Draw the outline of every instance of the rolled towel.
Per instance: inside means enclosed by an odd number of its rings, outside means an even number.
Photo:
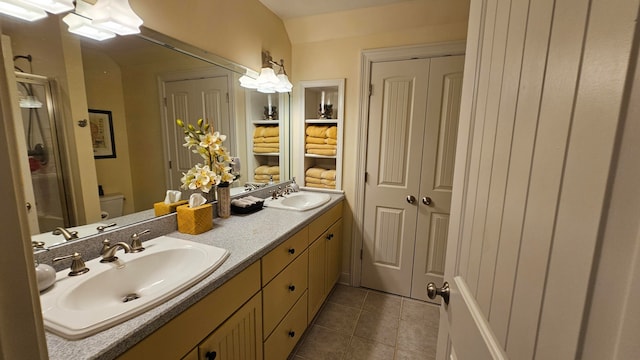
[[[311,125],[306,127],[306,135],[315,137],[324,138],[326,137],[326,132],[328,128],[328,126],[321,126]]]
[[[326,144],[328,139],[326,138],[319,137],[307,136],[306,139],[306,143],[309,144]]]
[[[306,144],[305,147],[307,149],[336,149],[337,147],[336,145],[322,144]]]
[[[325,156],[335,156],[337,152],[335,149],[309,149],[305,152],[308,154],[320,155]]]
[[[306,170],[305,175],[309,177],[320,178],[322,178],[322,173],[326,171],[327,171],[327,169],[315,167],[313,167]]]
[[[326,137],[333,139],[337,139],[337,126],[332,126],[328,128],[326,132]]]

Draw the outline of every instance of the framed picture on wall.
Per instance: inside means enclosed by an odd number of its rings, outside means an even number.
[[[113,128],[112,111],[103,110],[89,109],[89,121],[91,133],[94,157],[95,159],[110,158],[116,158],[116,153]]]

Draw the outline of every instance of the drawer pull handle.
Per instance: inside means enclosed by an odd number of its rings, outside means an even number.
[[[208,360],[214,360],[216,358],[217,354],[215,351],[210,351],[212,352],[208,352],[205,354],[205,358]]]
[[[334,235],[332,232],[330,235],[329,233],[326,237],[327,240],[331,240],[334,236]]]
[[[288,335],[290,336],[288,337],[294,338],[295,336],[295,331],[291,330],[292,331],[289,331]]]
[[[295,248],[289,248],[288,251],[292,256],[295,252]]]
[[[289,285],[288,288],[291,292],[295,291],[295,286],[293,285]]]

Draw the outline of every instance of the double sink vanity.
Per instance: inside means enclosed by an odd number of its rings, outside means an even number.
[[[198,235],[183,234],[176,231],[175,216],[154,220],[108,233],[113,243],[134,233],[149,229],[148,240],[143,242],[144,251],[134,253],[116,252],[118,259],[111,262],[100,262],[100,257],[90,260],[92,253],[85,258],[89,272],[76,276],[68,276],[69,268],[59,269],[54,286],[40,295],[50,359],[131,359],[154,358],[189,359],[286,359],[340,276],[342,241],[342,195],[300,191],[275,200],[266,199],[264,209],[253,214],[232,216],[226,219],[215,218],[213,230]],[[88,238],[84,245],[93,251],[102,245],[102,237]]]

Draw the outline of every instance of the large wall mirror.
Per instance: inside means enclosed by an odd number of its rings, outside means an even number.
[[[34,204],[30,223],[33,239],[44,240],[48,246],[65,241],[65,234],[54,234],[56,227],[73,228],[79,237],[94,234],[99,226],[117,225],[105,231],[153,217],[153,203],[163,200],[166,189],[179,189],[179,174],[185,170],[176,165],[188,163],[184,157],[197,161],[182,144],[183,136],[175,124],[176,117],[194,124],[198,118],[204,118],[219,132],[227,135],[226,146],[232,156],[239,157],[241,166],[236,192],[244,190],[244,182],[253,180],[252,167],[257,162],[251,153],[252,123],[247,118],[259,115],[267,98],[260,94],[253,94],[240,87],[237,80],[247,68],[145,28],[139,36],[118,37],[101,42],[82,39],[67,32],[66,25],[53,15],[34,24],[3,18],[2,33],[10,38],[24,135],[24,156],[28,161],[23,179],[25,191],[33,191]],[[95,195],[74,196],[73,186],[80,180],[66,171],[73,168],[82,180],[95,178]],[[89,144],[85,150],[93,152],[93,167],[74,163],[79,155],[74,153],[83,143]],[[91,140],[73,133],[74,127],[83,126],[83,119],[91,130]],[[283,114],[289,115],[289,94],[279,94],[277,98]],[[87,107],[88,119],[72,118],[70,109],[81,106]],[[97,205],[99,216],[81,216],[80,210]],[[283,176],[289,173],[289,162],[280,156],[280,165]],[[288,131],[288,120],[282,119],[284,130]],[[287,144],[290,140],[288,132],[283,138]],[[116,210],[109,207],[112,199]],[[283,144],[282,155],[288,151]]]

